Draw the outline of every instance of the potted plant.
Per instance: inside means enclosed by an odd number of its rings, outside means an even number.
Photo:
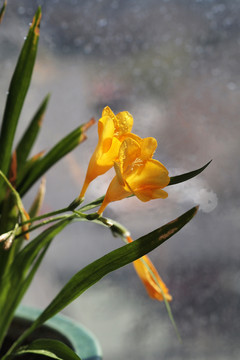
[[[10,84],[3,116],[0,135],[0,323],[0,360],[7,360],[16,357],[25,359],[28,354],[39,355],[57,359],[101,359],[101,351],[97,341],[89,331],[70,322],[58,315],[61,310],[107,274],[127,264],[132,262],[150,297],[164,302],[173,322],[170,308],[171,294],[146,254],[160,245],[176,233],[193,218],[199,207],[194,207],[177,218],[134,241],[126,228],[114,220],[103,216],[104,210],[110,202],[133,196],[144,202],[156,199],[163,199],[167,197],[166,187],[188,180],[202,172],[209,163],[199,169],[178,176],[170,177],[167,168],[152,156],[158,144],[153,137],[141,138],[132,132],[133,118],[126,110],[115,115],[109,107],[105,107],[98,122],[99,141],[91,157],[82,189],[77,197],[66,206],[53,212],[39,215],[46,183],[42,180],[37,194],[30,209],[26,210],[23,204],[23,197],[36,182],[41,179],[48,170],[83,141],[86,137],[85,132],[96,122],[92,119],[70,132],[47,152],[29,156],[40,129],[40,125],[48,104],[49,95],[43,100],[21,137],[15,149],[13,144],[19,119],[30,84],[37,51],[41,16],[41,9],[38,8],[31,24],[16,65]],[[31,310],[19,306],[52,241],[62,230],[73,222],[79,222],[80,227],[82,221],[92,222],[104,227],[124,241],[125,245],[101,257],[76,273],[60,291],[47,307],[41,311]],[[90,203],[84,203],[84,197],[89,184],[114,166],[116,174],[110,183],[106,194]],[[0,10],[0,19],[2,19],[6,6],[6,1]],[[34,235],[34,229],[45,228],[38,235]],[[71,336],[70,327],[76,334]],[[20,321],[24,314],[25,320]]]

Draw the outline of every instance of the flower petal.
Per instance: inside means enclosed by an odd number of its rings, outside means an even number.
[[[113,120],[109,117],[107,116],[105,116],[100,119],[99,118],[98,127],[98,135],[99,137],[98,146],[104,147],[104,152],[108,151],[108,147],[112,146],[111,145],[111,143],[114,133],[114,124]],[[108,145],[109,146],[104,145],[104,141],[106,143],[107,141]]]
[[[137,273],[144,285],[149,296],[154,299],[161,301],[164,300],[164,296],[167,301],[171,301],[172,297],[169,293],[169,291],[165,284],[160,277],[156,269],[150,260],[147,256],[143,256],[142,258],[137,260],[133,262],[134,267]],[[153,272],[154,276],[150,273]],[[151,271],[148,270],[150,269]]]
[[[122,143],[119,150],[119,155],[118,155],[121,171],[124,173],[128,171],[132,172],[133,168],[133,163],[135,159],[139,157],[141,153],[141,148],[138,142],[133,139],[129,137],[127,137]]]
[[[148,256],[147,257],[146,255],[141,258],[133,262],[134,267],[139,277],[143,283],[149,296],[154,299],[161,301],[165,298],[167,301],[171,301],[172,297],[169,293],[169,291],[165,284],[160,277],[156,269],[151,261]],[[129,236],[125,239],[130,243],[134,240]]]
[[[115,176],[111,182],[108,188],[102,204],[98,211],[99,214],[102,214],[107,205],[111,202],[120,200],[125,198],[132,194],[129,189],[125,186],[122,185],[118,180],[117,176]]]
[[[163,164],[156,160],[151,159],[130,174],[125,180],[127,184],[132,191],[140,200],[144,201],[148,201],[152,199],[161,198],[167,198],[167,192],[160,190],[169,184],[170,179],[168,175],[168,171]]]
[[[102,117],[106,116],[111,118],[114,123],[115,130],[115,134],[113,135],[121,137],[123,135],[130,132],[132,128],[133,124],[133,118],[131,114],[129,112],[125,111],[118,113],[116,116],[110,108],[111,107],[106,106],[103,110],[102,115]]]
[[[121,136],[126,134],[127,133],[131,132],[131,131],[133,124],[133,119],[132,115],[128,112],[126,111],[122,111],[124,112],[121,112],[116,115],[116,122],[115,124],[118,136]]]
[[[152,158],[157,147],[157,141],[156,139],[152,137],[147,137],[149,138],[144,138],[142,141],[142,147],[141,145],[142,150],[141,155],[141,159],[144,161],[146,161]]]

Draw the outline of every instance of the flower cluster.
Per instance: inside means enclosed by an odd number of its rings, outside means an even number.
[[[108,188],[102,204],[97,212],[100,216],[110,202],[117,201],[125,198],[134,195],[140,200],[144,202],[154,199],[168,197],[167,191],[161,190],[168,185],[170,180],[168,175],[168,171],[163,164],[152,158],[157,147],[157,142],[155,138],[149,137],[143,139],[131,132],[133,124],[133,117],[126,110],[115,115],[109,107],[105,107],[98,123],[98,133],[99,139],[95,150],[90,160],[84,183],[78,199],[83,199],[90,182],[100,175],[105,173],[114,166],[116,174],[112,180]],[[164,284],[150,260],[146,255],[133,263],[137,273],[145,286],[149,296],[158,300],[163,300],[164,298],[169,301],[172,299],[165,284]],[[131,237],[125,237],[128,242],[132,241]]]

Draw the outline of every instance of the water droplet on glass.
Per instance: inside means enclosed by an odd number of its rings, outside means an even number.
[[[235,83],[231,82],[230,81],[227,85],[228,89],[232,91],[236,90],[236,86],[237,87]]]
[[[90,54],[91,53],[93,49],[91,44],[86,44],[84,48],[84,53],[86,54]]]
[[[106,18],[102,18],[100,19],[99,19],[98,23],[97,21],[98,26],[103,27],[107,25],[107,19]]]
[[[21,15],[25,14],[25,8],[21,6],[18,8],[18,13]]]

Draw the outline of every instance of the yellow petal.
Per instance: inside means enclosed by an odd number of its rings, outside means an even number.
[[[155,199],[165,199],[168,197],[168,193],[165,191],[157,188],[155,189],[151,187],[147,188],[146,188],[134,191],[134,195],[140,200],[143,202],[146,202]]]
[[[111,118],[114,123],[115,131],[114,135],[120,137],[125,134],[130,132],[132,128],[133,124],[133,118],[131,114],[129,112],[125,111],[118,113],[115,117],[115,115],[111,109],[108,106],[104,108],[102,113],[102,117],[106,116]]]
[[[89,185],[96,177],[101,175],[108,171],[113,165],[115,160],[117,159],[119,150],[121,143],[114,135],[114,123],[112,119],[108,116],[103,116],[98,123],[98,130],[99,140],[96,148],[89,162],[89,163],[84,183],[79,197],[83,198],[87,189]]]
[[[154,299],[161,301],[164,301],[164,296],[167,301],[171,301],[172,297],[169,293],[169,291],[165,284],[160,277],[156,269],[150,260],[148,256],[147,257],[146,255],[141,258],[133,262],[134,267],[139,277],[143,283],[149,296]],[[130,236],[126,238],[129,243],[133,241]]]
[[[132,194],[131,193],[128,188],[122,185],[118,180],[117,176],[115,176],[111,182],[107,190],[105,197],[101,206],[98,211],[99,214],[102,214],[107,205],[111,202],[120,200],[125,198]]]
[[[114,135],[114,124],[113,120],[109,117],[107,116],[105,116],[98,120],[98,135],[99,137],[98,146],[103,146],[103,143],[107,141],[109,144],[109,140],[110,140],[110,142]],[[107,147],[105,150],[106,153],[107,149]],[[111,143],[110,144],[111,146]]]
[[[111,118],[113,121],[115,117],[115,115],[109,106],[107,106],[103,109],[102,113],[102,117],[107,116]]]
[[[152,158],[157,147],[157,141],[156,139],[152,137],[148,137],[143,139],[141,149],[142,149],[141,154],[141,159],[144,161],[146,161]]]
[[[125,180],[129,187],[132,191],[140,200],[145,201],[158,198],[166,198],[168,194],[164,191],[160,190],[169,184],[170,179],[168,175],[168,171],[163,164],[156,160],[151,159],[130,174]]]
[[[160,277],[156,269],[150,260],[147,256],[144,256],[140,259],[136,260],[133,264],[136,271],[143,283],[149,296],[154,299],[162,301],[165,298],[168,301],[172,300],[172,296],[169,293],[169,291],[165,284]],[[148,268],[149,267],[154,275],[154,278]],[[154,280],[156,279],[157,281]],[[164,297],[163,296],[164,293]]]
[[[98,134],[99,138],[97,146],[90,160],[87,172],[85,179],[79,198],[83,198],[88,187],[91,181],[93,181],[96,177],[105,173],[114,165],[114,161],[117,161],[118,157],[119,149],[122,142],[127,134],[131,130],[133,123],[133,118],[129,113],[125,111],[115,115],[108,106],[103,109],[102,116],[98,123]]]
[[[128,112],[126,111],[125,111],[118,113],[116,116],[116,121],[115,125],[116,127],[116,131],[119,137],[127,133],[130,133],[133,125],[133,119],[132,115]]]
[[[116,176],[120,185],[125,186],[125,183],[121,172],[121,168],[120,163],[116,162],[114,162],[114,167],[116,174]]]
[[[127,137],[122,143],[119,150],[119,154],[118,156],[121,170],[123,173],[128,171],[132,171],[133,163],[140,155],[141,153],[141,148],[138,142],[133,139],[129,137]]]

